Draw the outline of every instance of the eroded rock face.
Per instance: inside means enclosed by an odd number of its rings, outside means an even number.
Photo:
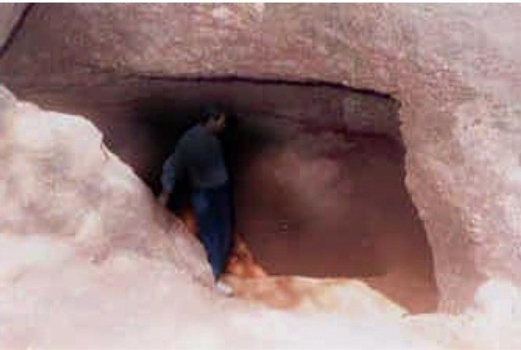
[[[331,296],[321,299],[331,301],[329,314],[307,314],[304,307],[299,313],[272,311],[216,295],[211,288],[210,273],[200,245],[183,228],[175,218],[160,208],[149,191],[133,172],[106,148],[96,128],[84,118],[44,111],[31,104],[19,102],[5,88],[0,89],[0,160],[3,171],[0,183],[0,254],[3,260],[0,270],[0,347],[5,348],[78,348],[140,348],[144,347],[167,348],[323,348],[355,346],[366,348],[379,348],[381,343],[374,334],[388,338],[390,346],[405,348],[436,348],[435,342],[422,340],[406,325],[398,321],[403,312],[396,308],[384,318],[378,308],[381,296],[366,294],[364,306],[356,305],[357,314],[343,310],[336,312],[334,305],[341,296],[341,290],[330,291]],[[367,337],[363,330],[371,326],[372,337]],[[364,285],[350,287],[363,291]]]
[[[37,94],[42,80],[58,89],[65,89],[72,78],[92,85],[92,74],[102,70],[117,78],[119,74],[171,76],[238,75],[302,80],[317,79],[390,93],[401,102],[401,132],[407,151],[407,185],[426,227],[434,255],[437,280],[441,294],[441,310],[457,311],[472,303],[474,292],[481,282],[491,277],[501,277],[516,284],[521,283],[519,247],[520,184],[518,150],[520,145],[518,86],[521,80],[519,42],[521,8],[517,5],[298,5],[127,5],[65,4],[61,5],[36,5],[16,40],[0,61],[1,79],[16,91]],[[74,209],[90,190],[80,196],[74,189],[78,182],[88,185],[93,179],[78,177],[88,165],[107,175],[114,163],[101,161],[100,138],[92,128],[78,139],[97,150],[85,153],[85,144],[64,152],[62,146],[49,151],[45,138],[52,139],[61,126],[40,135],[30,128],[34,121],[44,127],[41,111],[32,108],[30,113],[41,117],[2,117],[2,155],[7,154],[1,196],[14,195],[14,201],[2,201],[2,230],[6,229],[3,246],[11,239],[19,247],[24,244],[16,238],[19,233],[30,234],[38,226],[49,240],[69,240],[74,248],[51,248],[67,258],[86,242],[88,257],[105,245],[123,248],[123,252],[136,250],[152,259],[178,257],[162,245],[166,224],[148,242],[135,210],[118,210],[119,204],[110,204],[86,214],[73,210],[71,215],[61,216],[53,206],[42,205],[56,202],[55,179],[72,185],[64,196]],[[114,201],[125,197],[125,206],[138,196],[152,197],[128,170],[123,171],[132,189],[102,182],[108,188],[114,185]],[[3,309],[16,304],[13,281],[32,283],[19,273],[2,273],[6,278],[2,287]],[[130,238],[109,234],[126,228],[110,221],[115,213],[128,218],[138,233]],[[7,328],[2,322],[2,339],[8,339],[13,346],[29,344],[20,331]],[[488,316],[485,312],[478,327],[470,328],[468,339],[486,328]],[[191,268],[205,276],[208,272],[199,259]],[[41,181],[32,171],[48,171],[48,181]],[[61,159],[69,159],[72,172],[63,172]],[[487,345],[500,338],[500,332],[491,331]],[[152,217],[150,206],[140,203],[148,220]],[[88,222],[85,236],[78,233],[82,222]],[[13,325],[17,323],[13,310],[6,310]],[[295,332],[299,336],[313,328],[309,325]],[[21,129],[24,140],[10,141]],[[57,301],[50,292],[43,303]],[[250,327],[254,322],[245,317],[239,320]],[[191,254],[201,254],[192,242]],[[446,321],[433,315],[435,324]],[[102,260],[110,266],[110,254]],[[136,279],[141,274],[136,271],[129,279]],[[93,232],[102,232],[99,237],[88,236]],[[11,146],[19,150],[15,153],[7,152]],[[49,153],[60,162],[49,161]],[[176,262],[175,266],[183,266],[190,263]],[[116,288],[117,297],[125,290]],[[1,111],[7,102],[0,100]]]
[[[85,255],[94,261],[103,260],[113,249],[123,249],[140,253],[146,256],[173,261],[178,268],[206,281],[211,281],[210,273],[204,261],[204,253],[200,245],[189,235],[173,235],[168,233],[184,227],[165,211],[158,208],[155,198],[134,173],[106,148],[102,141],[101,133],[89,122],[81,118],[41,110],[35,105],[19,102],[2,86],[0,98],[2,110],[0,116],[0,152],[3,171],[1,176],[0,193],[2,200],[0,225],[2,234],[13,235],[26,235],[37,234],[63,238],[77,244]]]
[[[399,141],[398,103],[390,98],[325,84],[309,85],[286,82],[228,79],[195,81],[175,79],[149,79],[142,77],[118,77],[104,72],[93,72],[81,78],[76,76],[64,76],[65,82],[56,85],[46,78],[30,84],[19,77],[5,76],[5,82],[11,84],[19,94],[44,108],[65,113],[85,115],[102,131],[106,142],[114,153],[133,168],[140,177],[155,190],[159,191],[160,170],[163,162],[172,150],[178,137],[193,123],[199,106],[204,103],[217,101],[228,106],[250,133],[256,133],[249,124],[255,115],[265,120],[267,125],[272,120],[326,131],[371,133],[378,132],[392,136]],[[232,147],[232,153],[237,151]]]
[[[240,165],[234,169],[236,230],[247,242],[257,262],[268,274],[359,279],[370,283],[373,288],[415,313],[432,311],[436,309],[437,293],[432,270],[432,257],[423,228],[403,184],[403,149],[390,138],[332,131],[304,123],[300,125],[286,121],[274,120],[267,115],[256,118],[256,138],[243,129],[238,132],[237,150]]]
[[[341,83],[391,94],[401,102],[400,116],[402,137],[407,148],[407,185],[426,227],[434,254],[437,280],[441,294],[441,309],[456,311],[469,304],[478,285],[487,278],[501,276],[521,284],[519,249],[521,245],[517,218],[521,200],[518,148],[521,141],[518,134],[520,110],[517,91],[521,79],[519,43],[521,6],[515,5],[404,5],[397,4],[307,5],[236,4],[224,5],[141,5],[115,4],[111,5],[69,4],[65,5],[37,5],[28,18],[27,25],[0,64],[0,73],[11,80],[12,86],[38,86],[37,82],[44,79],[61,89],[72,76],[87,78],[88,73],[103,70],[118,74],[173,76],[209,76],[236,75],[304,80],[311,79]]]
[[[14,27],[19,20],[23,12],[27,6],[27,4],[19,3],[13,3],[11,4],[7,3],[2,3],[0,6],[0,52],[2,52],[2,49],[8,40]]]

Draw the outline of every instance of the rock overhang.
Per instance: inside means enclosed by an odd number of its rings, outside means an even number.
[[[519,73],[516,63],[520,56],[508,43],[516,38],[516,19],[520,7],[494,5],[472,6],[394,5],[222,5],[185,5],[174,9],[163,5],[112,6],[78,5],[43,5],[35,7],[33,31],[22,32],[0,64],[3,76],[19,82],[26,79],[28,85],[48,73],[52,82],[60,82],[60,74],[56,74],[57,62],[77,62],[77,71],[74,64],[63,66],[79,75],[98,69],[127,73],[170,75],[182,74],[204,76],[227,73],[283,78],[315,78],[390,93],[400,101],[401,134],[407,150],[406,163],[408,188],[425,224],[434,254],[438,283],[442,294],[441,309],[456,311],[469,304],[478,285],[486,279],[501,276],[518,283],[516,215],[518,180],[504,175],[516,170],[515,151],[520,139],[504,130],[516,125],[515,86]],[[151,35],[150,23],[165,23],[169,15],[177,21],[167,21],[172,35]],[[140,26],[124,26],[129,15],[155,19]],[[35,42],[55,48],[50,54],[31,44]],[[489,161],[499,154],[506,157],[493,165]],[[53,13],[60,18],[55,25],[48,25]],[[492,33],[492,28],[501,28],[502,38]],[[287,33],[287,40],[278,40],[278,33]],[[290,19],[280,21],[289,11],[293,14]],[[60,36],[53,34],[60,31],[71,34]],[[85,23],[95,23],[84,31]],[[504,127],[496,128],[499,119]]]

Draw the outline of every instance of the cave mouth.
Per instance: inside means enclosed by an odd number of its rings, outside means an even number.
[[[231,125],[222,137],[233,185],[235,208],[235,234],[251,257],[244,259],[241,249],[235,251],[228,269],[229,273],[249,278],[259,274],[245,272],[249,263],[271,277],[292,275],[333,279],[359,279],[412,312],[430,312],[436,310],[437,296],[431,252],[423,226],[404,184],[404,149],[400,138],[398,112],[399,103],[390,97],[375,92],[355,90],[347,87],[321,82],[298,82],[231,77],[211,78],[116,77],[101,73],[87,85],[81,79],[67,82],[66,88],[55,85],[49,87],[6,85],[21,97],[53,110],[82,115],[92,120],[103,133],[105,143],[147,183],[155,194],[159,194],[161,166],[183,131],[195,122],[196,114],[203,104],[215,102],[225,105],[232,113]]]
[[[309,120],[291,120],[271,113],[250,118],[237,128],[235,145],[226,147],[232,152],[231,166],[234,183],[236,217],[235,234],[248,248],[236,250],[229,271],[234,274],[248,276],[248,263],[253,263],[249,273],[255,278],[260,267],[263,273],[270,276],[304,276],[332,281],[345,279],[362,281],[412,313],[435,312],[437,305],[437,290],[434,278],[432,254],[424,228],[404,184],[405,173],[404,166],[405,149],[400,141],[389,135],[317,124]],[[242,257],[244,266],[234,266]]]

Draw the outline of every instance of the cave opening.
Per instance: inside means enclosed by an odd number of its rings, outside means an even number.
[[[116,80],[111,75],[100,76],[86,87],[80,79],[76,82],[68,81],[66,89],[55,85],[47,88],[10,85],[13,91],[45,108],[87,116],[102,131],[108,147],[134,169],[156,195],[160,193],[160,177],[162,163],[174,148],[176,141],[187,128],[194,124],[200,107],[206,103],[219,102],[231,112],[231,122],[222,139],[233,185],[236,247],[229,263],[228,274],[248,279],[264,276],[301,276],[325,279],[358,279],[413,312],[430,312],[436,309],[437,295],[431,252],[423,226],[404,184],[404,147],[401,142],[398,116],[399,102],[389,96],[322,82],[298,82],[231,77],[213,78],[173,78],[129,76]],[[193,227],[193,221],[188,213],[184,220]]]

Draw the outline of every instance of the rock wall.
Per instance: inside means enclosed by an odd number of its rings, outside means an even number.
[[[397,322],[402,313],[382,318],[373,304],[358,309],[360,314],[347,317],[338,313],[318,314],[273,311],[218,296],[210,287],[212,278],[201,247],[170,214],[163,210],[135,174],[106,148],[97,129],[84,118],[42,110],[34,105],[17,101],[6,89],[0,86],[0,165],[3,170],[0,179],[0,315],[0,348],[7,348],[200,348],[243,348],[260,349],[327,348],[352,346],[376,349],[381,345],[379,337],[389,338],[389,345],[398,348],[437,348],[435,341],[423,340],[410,326]],[[363,330],[371,326],[372,337],[368,337]],[[376,298],[371,296],[364,299],[368,305]]]
[[[106,149],[93,125],[83,118],[44,111],[31,104],[19,102],[5,88],[0,88],[0,158],[3,171],[0,183],[0,253],[3,262],[0,266],[0,348],[124,348],[128,347],[185,348],[271,348],[284,349],[303,348],[314,349],[351,347],[380,350],[384,338],[387,347],[404,349],[473,348],[519,348],[519,291],[506,281],[494,281],[481,287],[470,312],[458,317],[432,315],[405,317],[399,308],[389,309],[389,301],[360,283],[335,285],[325,281],[326,293],[316,294],[304,279],[293,280],[310,299],[300,312],[283,312],[263,309],[243,302],[223,299],[207,288],[208,266],[202,266],[201,250],[195,240],[186,234],[174,218],[160,209],[151,198],[150,193],[130,170]],[[308,313],[312,301],[326,302],[327,313]],[[88,210],[77,211],[80,201]],[[344,308],[338,309],[339,300],[344,300]],[[272,300],[279,304],[285,300]]]
[[[112,74],[93,72],[81,78],[77,77],[64,77],[64,82],[56,85],[45,78],[30,82],[13,76],[4,76],[2,80],[20,95],[42,107],[69,114],[79,114],[88,117],[102,132],[107,145],[151,187],[158,192],[161,165],[173,148],[176,140],[193,122],[199,106],[206,102],[218,101],[229,107],[238,120],[248,128],[255,118],[262,118],[262,124],[270,125],[279,122],[290,124],[295,128],[303,126],[321,131],[342,132],[383,133],[399,140],[399,129],[396,102],[389,98],[325,84],[309,85],[288,82],[262,81],[243,79],[194,80],[171,79],[149,79],[141,77],[116,77]],[[377,116],[386,122],[377,122]]]
[[[521,141],[518,131],[521,111],[517,93],[521,79],[519,42],[521,7],[515,4],[502,5],[494,4],[407,5],[403,4],[214,4],[169,5],[165,4],[78,4],[42,5],[35,6],[18,38],[0,63],[0,75],[9,78],[13,87],[22,81],[28,85],[43,78],[58,86],[68,77],[101,70],[119,74],[133,74],[151,76],[214,76],[231,75],[285,79],[329,81],[390,94],[400,101],[401,134],[407,149],[407,186],[425,224],[434,254],[437,280],[441,293],[441,310],[456,310],[469,303],[479,282],[492,277],[504,277],[520,285],[521,241],[518,216],[521,200],[518,151]]]
[[[233,178],[236,216],[235,231],[244,238],[257,262],[269,275],[345,278],[362,280],[412,312],[422,313],[436,310],[437,293],[432,270],[432,255],[425,232],[403,183],[404,175],[403,148],[388,138],[376,135],[352,134],[318,127],[315,123],[296,124],[286,119],[274,120],[267,115],[255,118],[255,125],[248,125],[236,132],[236,165],[231,167]]]
[[[13,29],[21,17],[27,5],[22,3],[2,3],[0,6],[0,53],[5,43],[8,41],[10,36]]]

